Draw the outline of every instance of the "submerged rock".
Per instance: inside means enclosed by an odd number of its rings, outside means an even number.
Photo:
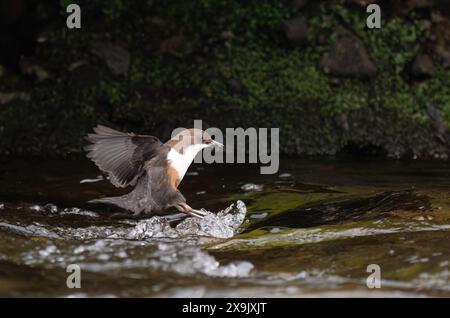
[[[427,196],[418,194],[412,191],[394,191],[390,192],[384,192],[374,195],[366,197],[333,200],[329,202],[314,203],[303,205],[280,214],[274,215],[252,225],[246,230],[251,230],[267,226],[289,227],[292,228],[309,228],[318,226],[338,224],[345,222],[353,222],[359,220],[371,220],[385,217],[389,213],[397,211],[429,211],[431,207],[430,199]]]

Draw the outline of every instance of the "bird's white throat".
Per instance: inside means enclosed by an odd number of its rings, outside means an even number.
[[[168,152],[167,158],[169,163],[177,172],[179,176],[181,182],[185,174],[198,152],[209,146],[205,144],[193,144],[195,145],[190,145],[184,148],[184,152],[182,154],[173,148]]]

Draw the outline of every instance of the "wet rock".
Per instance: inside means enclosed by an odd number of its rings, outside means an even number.
[[[436,69],[430,56],[426,54],[419,54],[415,59],[412,66],[412,72],[415,76],[420,77],[428,77],[432,76],[436,73]]]
[[[406,1],[390,1],[389,4],[389,12],[394,16],[404,16],[408,14],[412,11],[416,9],[418,9],[430,7],[434,5],[436,1],[430,0],[410,0]]]
[[[343,2],[355,5],[365,8],[370,4],[374,2],[371,0],[347,0]]]
[[[348,114],[346,113],[339,113],[334,118],[336,123],[343,131],[347,132],[350,130],[350,126],[348,120]]]
[[[448,129],[443,112],[429,104],[428,104],[426,108],[426,111],[434,127],[436,132],[436,136],[443,144],[447,144]]]
[[[86,63],[83,63],[83,61],[79,61],[74,63],[69,66],[70,70],[71,82],[74,87],[80,89],[91,87],[97,84],[99,80],[98,70],[94,67]]]
[[[434,51],[435,53],[441,61],[443,67],[447,69],[448,68],[450,68],[450,45],[448,46],[446,46],[441,44],[436,46],[435,45]]]
[[[375,75],[377,71],[376,67],[370,59],[367,51],[363,44],[356,36],[349,34],[340,34],[328,52],[324,54],[320,62],[320,65],[324,73],[328,73],[337,76],[351,77],[360,78],[371,77]]]
[[[91,42],[90,47],[91,52],[98,57],[104,60],[113,73],[117,75],[125,75],[128,73],[130,64],[130,53],[126,49],[121,46],[112,43],[104,42]]]
[[[307,22],[306,18],[302,16],[303,17],[298,17],[284,22],[283,27],[284,33],[290,44],[294,47],[300,47],[307,42],[308,31]]]
[[[447,15],[441,12],[437,11],[433,11],[431,15],[431,19],[432,25],[430,37],[431,42],[429,46],[434,54],[440,61],[445,69],[450,67],[450,20]]]
[[[299,10],[304,8],[307,5],[308,1],[309,0],[293,0],[291,4],[291,6],[295,9]]]
[[[233,39],[234,37],[234,35],[232,31],[223,31],[221,34],[221,38],[226,41],[229,41]]]
[[[204,236],[220,238],[228,238],[233,237],[244,220],[247,210],[245,205],[242,201],[238,201],[226,209],[220,211],[216,214],[209,212],[203,219],[195,218],[188,218],[176,226],[176,230],[182,235],[189,235]]]
[[[179,34],[166,39],[161,42],[160,47],[160,51],[163,53],[175,53],[179,51],[186,46],[187,40],[185,36],[181,34]]]
[[[25,75],[31,76],[35,78],[39,81],[42,81],[50,78],[50,73],[47,71],[41,66],[35,63],[32,59],[25,57],[22,56],[19,61],[19,65],[21,73]]]
[[[155,16],[150,19],[151,23],[157,26],[164,27],[166,24],[165,20],[163,18],[156,16]]]
[[[88,62],[84,60],[79,60],[74,62],[69,65],[68,70],[71,72],[86,64]]]
[[[304,205],[283,213],[266,219],[251,226],[248,230],[267,226],[271,227],[276,226],[284,226],[291,227],[306,228],[330,224],[336,224],[348,221],[376,219],[385,217],[389,212],[398,211],[418,211],[416,210],[427,211],[432,207],[429,198],[424,195],[419,195],[411,191],[399,191],[397,192],[385,192],[372,196],[361,198],[343,200],[324,203],[315,203],[308,205]]]
[[[15,100],[28,101],[30,100],[30,95],[26,93],[22,92],[0,92],[0,105],[4,105],[9,103]]]
[[[248,96],[248,92],[246,88],[242,82],[237,79],[230,79],[227,83],[228,89],[228,93],[230,96],[244,98],[245,100]]]
[[[15,99],[16,97],[16,93],[8,93],[0,92],[0,105],[6,104]]]

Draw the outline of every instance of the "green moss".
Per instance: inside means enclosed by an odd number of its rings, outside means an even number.
[[[416,93],[418,101],[421,105],[426,105],[428,104],[441,110],[444,112],[446,122],[449,127],[450,125],[450,89],[449,91],[450,83],[450,72],[440,69],[435,77],[419,84],[416,88]]]
[[[49,34],[49,45],[38,46],[38,60],[51,61],[55,73],[52,80],[31,84],[22,78],[10,76],[0,87],[2,91],[23,89],[31,93],[31,103],[19,102],[0,107],[0,147],[2,153],[63,154],[81,152],[82,136],[97,122],[108,122],[121,128],[145,131],[166,138],[174,127],[190,125],[194,119],[203,119],[206,125],[221,127],[278,127],[284,141],[280,150],[285,154],[298,155],[335,154],[351,143],[362,145],[372,144],[381,147],[388,155],[396,156],[411,152],[427,154],[435,152],[437,147],[426,112],[428,102],[445,113],[446,122],[450,125],[450,72],[440,69],[438,75],[415,86],[407,71],[429,31],[421,20],[413,15],[406,18],[383,19],[381,30],[366,30],[365,25],[366,13],[356,8],[339,5],[326,6],[313,1],[301,12],[308,20],[308,44],[302,49],[291,48],[282,34],[282,22],[299,14],[291,9],[289,1],[234,1],[222,0],[133,2],[116,0],[102,2],[100,8],[103,16],[95,20],[84,19],[83,33],[59,28]],[[378,69],[378,76],[367,81],[333,78],[322,73],[318,66],[321,56],[336,39],[335,34],[341,27],[350,30],[361,38]],[[90,41],[117,42],[131,52],[130,72],[124,76],[114,75],[102,60],[90,53],[89,46]],[[23,123],[10,122],[22,116],[36,138],[15,139]],[[162,41],[181,35],[183,39],[179,48],[165,52],[160,51]],[[70,64],[81,60],[87,61],[86,77],[82,71],[67,71]],[[341,115],[346,116],[348,123],[344,125],[335,120]]]
[[[337,5],[333,7],[332,12],[334,19],[331,25],[334,29],[342,26],[352,31],[362,39],[368,50],[371,57],[379,69],[395,74],[401,73],[406,65],[412,61],[417,54],[421,45],[425,40],[429,32],[425,22],[416,17],[413,12],[408,19],[394,18],[389,20],[383,19],[381,28],[371,30],[367,28],[365,23],[367,16],[364,10],[357,10],[341,5]]]

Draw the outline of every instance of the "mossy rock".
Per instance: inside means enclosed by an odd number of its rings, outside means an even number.
[[[120,129],[153,134],[164,139],[178,126],[193,126],[193,119],[202,119],[205,126],[226,127],[279,127],[281,135],[281,153],[289,155],[332,155],[348,151],[368,151],[392,157],[433,157],[446,158],[450,152],[448,128],[450,121],[450,72],[436,62],[436,75],[418,82],[407,71],[430,32],[425,20],[413,11],[407,15],[384,20],[381,30],[365,30],[366,12],[360,8],[328,2],[320,3],[310,1],[300,12],[291,6],[291,1],[229,1],[223,0],[130,2],[116,0],[100,2],[96,6],[80,0],[84,16],[81,31],[55,27],[48,34],[48,42],[37,46],[36,59],[52,70],[53,78],[37,82],[11,72],[0,78],[0,91],[25,91],[31,95],[29,102],[13,101],[0,107],[0,155],[43,155],[66,156],[82,153],[83,137],[96,123],[104,123]],[[364,80],[331,76],[323,73],[319,66],[320,60],[337,39],[335,30],[344,28],[360,39],[377,69],[376,75]],[[128,74],[115,74],[102,59],[89,50],[91,41],[119,44],[131,54]],[[291,46],[283,33],[283,22],[300,15],[305,17],[308,28],[307,42],[299,48]],[[65,22],[64,1],[60,1],[60,24]],[[81,60],[83,64],[74,70],[70,67]],[[430,117],[429,108],[436,110]]]

